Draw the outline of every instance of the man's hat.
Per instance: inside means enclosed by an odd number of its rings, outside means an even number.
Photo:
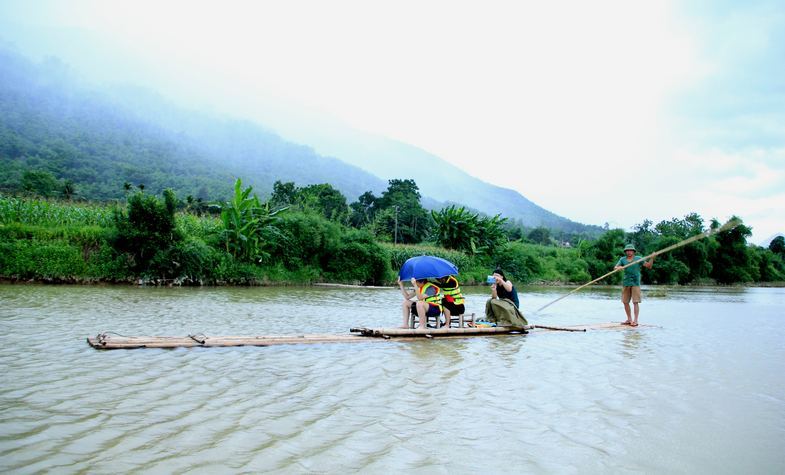
[[[636,252],[635,246],[634,245],[630,243],[625,246],[624,251],[631,250]]]

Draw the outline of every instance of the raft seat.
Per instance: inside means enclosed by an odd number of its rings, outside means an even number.
[[[437,327],[437,322],[439,322],[439,328],[463,328],[467,326],[470,322],[472,324],[468,326],[473,326],[475,318],[474,312],[468,315],[463,314],[459,315],[451,315],[449,322],[443,312],[438,316],[434,317],[432,316],[428,317],[428,321],[427,324],[435,328]],[[409,325],[410,328],[416,328],[419,324],[419,316],[414,312],[410,312]],[[441,324],[442,316],[445,320],[445,324]]]
[[[451,315],[450,320],[445,326],[449,327],[462,328],[466,327],[470,322],[472,324],[468,326],[473,326],[476,314],[472,313],[468,315],[463,314],[459,315]]]
[[[439,325],[438,328],[441,328],[447,325],[441,325],[442,313],[437,316],[428,316],[427,325],[437,329],[437,324]],[[415,312],[410,312],[409,321],[409,327],[414,328],[418,327],[419,323],[419,315]]]

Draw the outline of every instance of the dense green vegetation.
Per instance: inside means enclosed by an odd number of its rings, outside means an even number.
[[[137,282],[199,284],[289,284],[325,281],[380,285],[395,282],[397,269],[409,257],[428,253],[449,259],[459,267],[464,284],[481,283],[493,268],[500,265],[516,283],[582,283],[607,273],[622,254],[624,243],[633,242],[643,256],[705,231],[707,226],[696,213],[655,224],[647,220],[628,233],[618,229],[609,230],[596,240],[574,235],[575,241],[566,242],[550,238],[550,231],[510,226],[501,216],[487,217],[453,206],[427,214],[420,205],[417,184],[410,180],[391,180],[379,199],[369,192],[351,204],[328,184],[300,188],[291,183],[277,182],[272,199],[264,202],[237,179],[231,200],[210,207],[218,212],[210,214],[167,189],[160,197],[136,188],[127,190],[127,198],[117,203],[91,204],[0,195],[0,277],[13,280],[37,280],[59,282]],[[751,230],[742,224],[731,230],[715,234],[659,257],[652,270],[643,271],[644,283],[664,284],[785,282],[785,240],[777,237],[767,249],[746,244]],[[618,283],[619,273],[608,278],[606,283]],[[715,229],[721,224],[712,219],[708,228]],[[389,223],[390,209],[398,223]]]

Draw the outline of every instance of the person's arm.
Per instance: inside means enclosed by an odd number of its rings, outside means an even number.
[[[408,291],[404,288],[403,284],[400,280],[400,277],[398,280],[399,287],[405,299],[408,300],[412,297],[411,296]]]
[[[417,299],[418,300],[424,300],[425,298],[426,297],[422,294],[422,290],[417,284],[417,280],[413,277],[412,276],[411,281],[411,282],[415,292],[414,295]]]
[[[647,269],[651,269],[653,264],[653,262],[656,256],[654,256],[643,264]]]
[[[507,280],[508,281],[502,281],[501,284],[505,289],[508,292],[512,292],[513,285],[511,281]]]
[[[617,261],[616,265],[614,266],[614,270],[617,270],[623,267],[620,263],[620,261]]]
[[[498,298],[497,289],[497,283],[495,283],[491,285],[491,297],[492,299],[496,299]]]

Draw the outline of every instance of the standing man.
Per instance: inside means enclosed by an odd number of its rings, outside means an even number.
[[[621,324],[633,326],[638,326],[639,308],[639,304],[641,301],[641,292],[640,288],[641,276],[641,266],[639,262],[624,269],[622,295],[621,299],[623,303],[627,320]],[[633,244],[627,244],[624,249],[625,256],[620,258],[613,269],[619,269],[631,263],[644,260],[642,258],[635,255],[636,250]],[[651,270],[654,258],[641,264]],[[634,308],[634,320],[631,314],[630,301],[632,300]]]

